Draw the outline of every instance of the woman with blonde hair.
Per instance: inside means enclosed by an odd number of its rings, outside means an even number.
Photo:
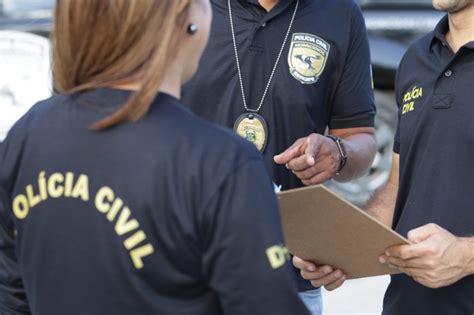
[[[34,106],[12,129],[0,148],[0,258],[0,314],[88,315],[157,314],[307,314],[291,279],[272,185],[260,156],[254,148],[230,133],[198,119],[182,106],[179,100],[181,87],[194,73],[209,36],[211,13],[209,0],[57,0],[53,36],[53,73],[57,95]]]

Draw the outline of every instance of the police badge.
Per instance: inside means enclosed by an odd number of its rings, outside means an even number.
[[[234,127],[234,131],[240,136],[254,144],[260,152],[264,152],[267,144],[268,136],[268,130],[267,125],[263,117],[255,113],[245,113],[238,117],[235,123]]]
[[[304,33],[293,33],[292,40],[288,57],[288,61],[291,75],[303,84],[312,84],[317,82],[321,74],[323,73],[330,50],[330,46],[327,42],[315,35]]]

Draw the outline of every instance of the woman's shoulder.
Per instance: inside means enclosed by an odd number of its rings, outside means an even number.
[[[30,108],[13,126],[9,131],[8,135],[12,136],[12,134],[24,134],[28,132],[32,128],[34,128],[34,124],[42,120],[41,117],[43,117],[57,104],[64,101],[64,96],[59,95],[55,95],[47,99],[39,101],[32,106]]]
[[[174,108],[179,112],[178,116],[180,121],[179,125],[184,138],[190,139],[194,147],[200,148],[207,152],[213,152],[221,156],[229,155],[241,157],[246,159],[253,158],[261,159],[261,155],[253,145],[234,133],[231,129],[223,127],[205,120],[192,113],[190,110],[180,103]]]

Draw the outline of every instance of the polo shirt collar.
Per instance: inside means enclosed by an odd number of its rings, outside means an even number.
[[[288,4],[288,5],[292,3],[297,0],[279,0],[279,1],[275,7],[274,9],[280,5],[283,4]],[[257,0],[238,0],[241,2],[245,2],[260,6],[259,1]]]
[[[474,41],[470,41],[472,42],[467,43],[464,47],[474,50]]]
[[[431,52],[435,43],[439,42],[442,44],[447,45],[446,34],[448,33],[449,29],[449,24],[448,15],[445,15],[438,23],[435,28],[433,34],[433,35],[430,46],[430,48]]]
[[[448,15],[445,15],[439,22],[435,28],[433,34],[430,45],[430,51],[433,51],[433,48],[434,44],[438,42],[446,46],[448,45],[446,38],[446,34],[448,33],[449,29],[449,22]],[[464,47],[471,49],[474,49],[474,41],[470,41],[472,42],[467,43]]]
[[[291,7],[293,7],[292,4],[297,1],[295,0],[279,0],[279,1],[274,8],[263,16],[264,22],[268,21],[283,13]],[[240,4],[244,10],[245,8],[249,9],[251,5],[252,6],[256,6],[261,7],[261,5],[259,4],[258,0],[230,0],[236,2]],[[227,0],[223,1],[227,2]],[[264,11],[263,7],[262,10],[263,11]],[[302,0],[299,1],[302,2]]]

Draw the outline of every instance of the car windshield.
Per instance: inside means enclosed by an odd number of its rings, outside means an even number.
[[[52,16],[52,11],[55,4],[55,0],[0,0],[0,18],[22,19],[27,18],[48,18]]]

